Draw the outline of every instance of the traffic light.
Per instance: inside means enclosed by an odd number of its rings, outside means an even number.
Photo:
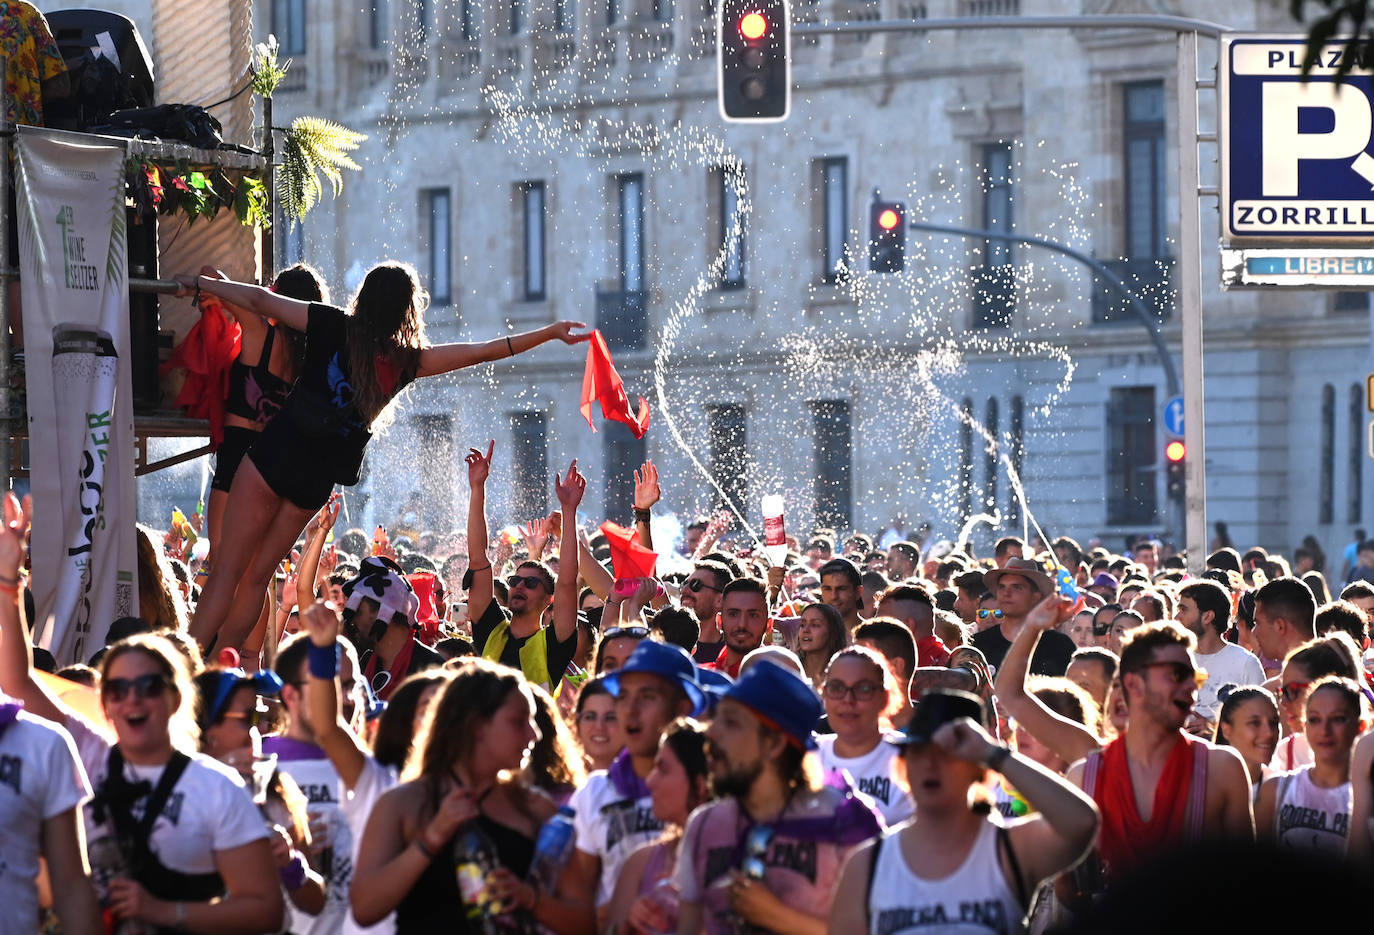
[[[786,118],[790,105],[790,82],[789,11],[788,0],[719,0],[717,26],[719,106],[725,120],[755,122],[778,121]]]
[[[904,204],[874,199],[870,208],[869,258],[871,271],[885,273],[899,272],[904,269],[904,261],[906,237],[906,209]]]
[[[1183,441],[1177,440],[1172,440],[1165,446],[1166,471],[1166,484],[1167,494],[1170,499],[1180,500],[1184,498],[1186,489],[1185,482],[1185,469],[1186,447]]]

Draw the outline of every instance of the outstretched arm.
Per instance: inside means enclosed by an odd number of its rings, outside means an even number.
[[[327,503],[306,527],[306,548],[297,565],[297,608],[302,611],[315,601],[319,566],[326,540],[336,521],[341,505],[338,493],[332,493]]]
[[[489,476],[495,441],[491,440],[485,457],[478,449],[473,448],[465,458],[468,468],[470,495],[467,529],[467,540],[471,578],[468,601],[470,620],[478,620],[486,610],[493,597],[493,573],[492,564],[487,552],[488,530],[485,512],[485,484]]]
[[[324,674],[328,666],[311,663],[307,668],[306,705],[317,743],[324,751],[348,789],[354,789],[366,764],[367,755],[362,744],[347,725],[340,711],[338,677],[337,670],[331,677]],[[326,604],[314,603],[303,608],[300,614],[301,624],[311,642],[312,658],[318,650],[328,654],[337,654],[340,623],[337,612]]]
[[[564,478],[555,477],[555,488],[563,516],[562,525],[574,533],[560,536],[558,573],[555,585],[553,619],[555,634],[559,642],[565,642],[574,636],[577,626],[578,547],[576,543],[576,512],[585,492],[586,479],[578,470],[575,458]]]
[[[70,712],[45,685],[35,679],[30,636],[22,616],[22,600],[19,590],[19,571],[25,555],[25,535],[30,523],[27,497],[23,509],[13,492],[4,494],[4,521],[0,528],[0,688],[24,703],[29,713],[63,724]]]
[[[587,324],[580,322],[560,321],[536,330],[478,343],[454,343],[425,348],[420,353],[417,377],[423,377],[441,374],[486,362],[490,362],[514,356],[552,340],[560,340],[569,345],[589,340],[590,333],[574,333],[578,329],[585,329]]]
[[[648,549],[653,549],[651,529],[648,512],[661,498],[661,489],[659,484],[657,468],[647,459],[641,469],[634,472],[634,490],[633,507],[635,514],[635,529],[639,544]]]
[[[264,318],[272,318],[298,331],[306,331],[310,303],[289,298],[257,285],[229,280],[221,275],[211,276],[202,273],[195,276],[180,274],[174,278],[183,287],[175,294],[179,297],[194,295],[197,285],[201,292],[213,295],[225,302]]]

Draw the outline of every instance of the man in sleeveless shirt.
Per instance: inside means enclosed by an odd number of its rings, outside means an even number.
[[[1136,628],[1123,645],[1120,680],[1128,715],[1126,731],[1103,750],[1072,766],[1068,778],[1093,797],[1103,815],[1098,847],[1110,875],[1117,875],[1148,858],[1188,842],[1219,837],[1252,840],[1254,834],[1249,782],[1244,762],[1231,747],[1217,747],[1188,735],[1183,728],[1197,701],[1198,674],[1193,653],[1196,643],[1192,633],[1169,621]]]

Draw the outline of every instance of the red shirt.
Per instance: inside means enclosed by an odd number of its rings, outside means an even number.
[[[939,637],[934,634],[916,641],[918,666],[933,666],[942,667],[947,665],[951,655],[948,649]]]
[[[727,662],[728,647],[722,649],[714,662],[706,663],[700,667],[727,673],[732,679],[738,678],[740,665],[743,659],[742,656],[740,662],[730,666]]]

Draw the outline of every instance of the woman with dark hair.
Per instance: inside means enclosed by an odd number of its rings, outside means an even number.
[[[542,791],[560,806],[565,805],[571,796],[587,779],[581,751],[575,737],[558,711],[556,702],[541,686],[530,685],[535,705],[534,720],[540,736],[530,752],[527,779],[533,787]]]
[[[212,549],[218,544],[233,478],[245,454],[286,401],[304,355],[304,336],[299,332],[202,292],[197,303],[203,314],[228,314],[241,328],[240,352],[229,369],[228,393],[224,408],[224,435],[215,452],[215,466],[207,505],[206,532]],[[297,264],[279,272],[271,288],[274,293],[305,302],[329,303],[328,289],[320,272],[305,264]],[[215,270],[204,266],[201,273],[214,276]],[[201,567],[208,572],[209,555]]]
[[[263,594],[275,570],[313,514],[323,506],[335,484],[353,485],[358,480],[363,454],[373,430],[387,426],[392,400],[413,380],[508,357],[556,339],[572,345],[588,337],[574,332],[584,324],[564,320],[537,330],[477,344],[461,343],[430,347],[425,340],[423,314],[429,299],[412,266],[389,262],[370,269],[353,300],[351,311],[293,299],[251,284],[233,282],[216,275],[179,276],[180,295],[208,293],[262,318],[269,318],[306,335],[307,345],[297,378],[277,418],[272,419],[251,446],[234,479],[212,570],[205,587],[190,631],[202,645],[241,646],[260,614]]]
[[[34,677],[31,646],[11,584],[11,598],[0,601],[0,688],[24,702],[27,712],[66,726],[97,795],[85,807],[86,835],[98,890],[115,920],[136,920],[154,928],[244,934],[278,931],[283,921],[283,902],[264,824],[235,771],[197,751],[198,730],[193,715],[196,693],[183,656],[168,640],[152,635],[136,636],[111,646],[100,663],[101,707],[116,736],[114,743]],[[17,581],[24,550],[22,533],[28,522],[12,493],[4,499],[4,524],[0,531],[0,584]],[[171,809],[171,802],[194,803],[194,807]]]
[[[373,925],[394,910],[397,935],[438,931],[481,932],[465,910],[471,906],[496,915],[517,915],[523,925],[536,922],[565,935],[590,935],[595,925],[589,898],[593,882],[580,879],[575,860],[563,870],[553,893],[527,881],[538,831],[557,811],[555,804],[525,781],[523,772],[538,734],[534,721],[534,703],[529,684],[518,671],[480,657],[458,665],[431,705],[400,784],[379,798],[368,821],[358,853],[351,896],[354,917],[361,925]],[[484,881],[481,893],[461,893],[458,878],[472,879],[472,839],[499,863],[498,869],[474,874]]]
[[[838,610],[828,604],[813,602],[803,607],[797,632],[797,653],[802,663],[805,675],[815,690],[820,691],[826,668],[833,656],[848,644],[848,632],[843,619]]]
[[[187,606],[169,560],[157,542],[157,534],[141,524],[135,525],[139,601],[138,616],[154,630],[184,630],[188,619]]]
[[[614,698],[602,679],[597,678],[584,683],[578,695],[576,707],[576,730],[588,772],[608,769],[624,746],[624,738],[621,732]]]
[[[706,755],[704,726],[689,718],[680,718],[665,728],[652,769],[645,780],[651,793],[654,815],[667,829],[660,840],[637,848],[623,864],[606,912],[607,925],[604,930],[620,934],[677,932],[676,891],[673,879],[682,832],[688,817],[695,808],[710,799],[709,772]]]
[[[1217,696],[1221,703],[1213,742],[1218,745],[1232,747],[1240,754],[1246,765],[1252,788],[1252,799],[1257,800],[1262,783],[1269,775],[1269,764],[1274,756],[1280,737],[1280,713],[1272,694],[1260,686],[1238,686],[1228,683],[1219,690]]]

